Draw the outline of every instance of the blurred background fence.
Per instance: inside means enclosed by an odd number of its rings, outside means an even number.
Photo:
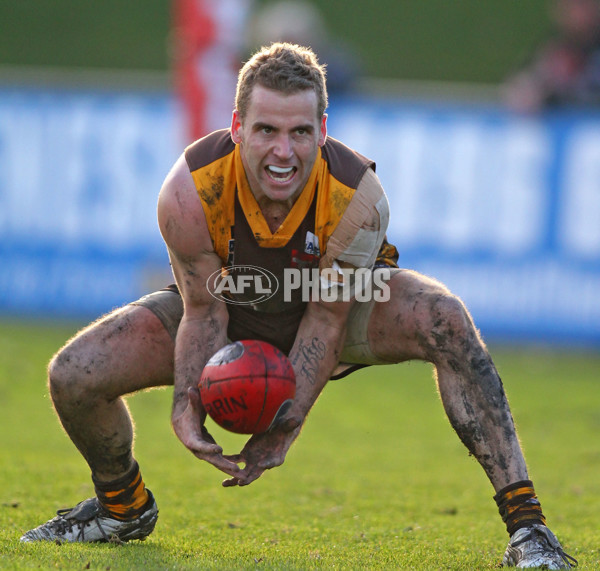
[[[441,279],[465,300],[486,338],[600,346],[600,116],[594,106],[566,105],[524,113],[511,110],[501,96],[503,81],[551,28],[548,2],[505,0],[446,2],[442,0],[353,2],[329,1],[318,5],[321,18],[306,29],[319,32],[319,40],[310,41],[330,67],[332,87],[328,132],[377,161],[377,171],[388,193],[392,214],[388,238],[399,247],[401,266],[414,268]],[[213,128],[228,125],[237,68],[253,45],[266,41],[279,25],[273,3],[244,0],[116,1],[93,2],[26,0],[0,3],[3,32],[0,38],[0,313],[13,316],[90,318],[170,282],[168,262],[156,223],[156,195],[172,163],[190,140]],[[293,29],[286,34],[299,33],[302,11],[296,14]]]

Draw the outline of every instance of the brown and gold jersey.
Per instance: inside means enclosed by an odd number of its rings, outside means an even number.
[[[377,257],[387,225],[387,200],[374,172],[374,163],[331,137],[320,149],[307,184],[284,221],[275,232],[271,232],[249,186],[241,159],[239,147],[232,141],[229,130],[220,130],[195,142],[186,149],[185,157],[200,198],[215,251],[229,272],[244,272],[247,279],[260,286],[262,278],[272,276],[278,284],[277,291],[261,299],[256,290],[228,293],[230,316],[228,334],[230,339],[259,338],[271,342],[286,352],[290,349],[306,305],[302,289],[294,289],[288,296],[282,287],[286,268],[302,269],[331,268],[338,261],[358,267],[370,267],[383,261],[388,265],[396,265],[390,259],[389,248],[381,259]]]
[[[374,167],[374,163],[330,137],[320,151],[306,186],[283,223],[276,231],[272,234],[249,187],[238,148],[231,139],[229,130],[221,130],[195,142],[186,149],[185,156],[199,194],[215,249],[225,265],[228,261],[232,229],[235,225],[235,204],[237,199],[258,245],[264,248],[277,248],[286,246],[310,211],[314,207],[314,226],[312,230],[321,253],[325,251],[329,237],[337,226],[366,170]]]

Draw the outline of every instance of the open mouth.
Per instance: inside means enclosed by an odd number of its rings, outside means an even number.
[[[298,168],[292,166],[288,167],[280,167],[272,165],[268,165],[265,169],[269,177],[276,182],[283,183],[287,182],[293,178]]]

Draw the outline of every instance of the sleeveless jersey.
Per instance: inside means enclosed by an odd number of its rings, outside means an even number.
[[[308,181],[294,205],[277,231],[271,232],[249,187],[238,146],[232,141],[229,130],[219,130],[197,141],[185,149],[185,157],[201,202],[214,248],[223,265],[232,276],[246,275],[244,284],[254,284],[254,288],[228,292],[228,308],[229,314],[228,337],[232,340],[250,338],[268,341],[287,353],[291,348],[306,305],[302,300],[302,288],[288,290],[288,299],[284,288],[285,268],[317,269],[327,246],[328,240],[340,221],[358,185],[367,169],[376,167],[373,162],[334,139],[328,137],[324,146],[320,148]],[[261,287],[268,293],[259,303]],[[275,279],[267,285],[270,275]],[[387,253],[381,258],[387,262]]]

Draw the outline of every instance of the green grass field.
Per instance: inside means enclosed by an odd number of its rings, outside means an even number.
[[[494,83],[502,81],[550,30],[549,0],[463,0],[452,2],[445,0],[410,1],[404,0],[379,0],[372,2],[357,0],[311,0],[321,11],[333,40],[350,44],[360,59],[365,76],[370,77]],[[168,70],[173,39],[170,33],[171,0],[104,0],[100,2],[83,2],[79,0],[5,0],[0,3],[0,22],[5,23],[0,34],[0,64],[44,66]],[[254,0],[245,4],[257,7],[273,3],[273,0]]]
[[[45,383],[45,366],[54,351],[75,331],[75,326],[0,321],[0,414],[3,438],[0,447],[0,569],[114,569],[496,569],[508,539],[492,499],[493,491],[479,466],[466,452],[448,425],[433,384],[430,366],[418,363],[367,369],[328,386],[284,464],[245,489],[224,489],[219,485],[224,476],[187,453],[174,436],[169,425],[171,389],[155,390],[128,398],[137,428],[136,454],[147,484],[155,493],[161,512],[155,533],[146,541],[123,545],[20,545],[20,534],[93,493],[88,469],[60,427],[52,410]],[[570,553],[580,560],[580,569],[600,568],[600,446],[597,439],[600,428],[600,355],[497,348],[492,351],[505,382],[533,477],[549,523]],[[244,439],[216,429],[212,431],[229,452],[240,448]]]

